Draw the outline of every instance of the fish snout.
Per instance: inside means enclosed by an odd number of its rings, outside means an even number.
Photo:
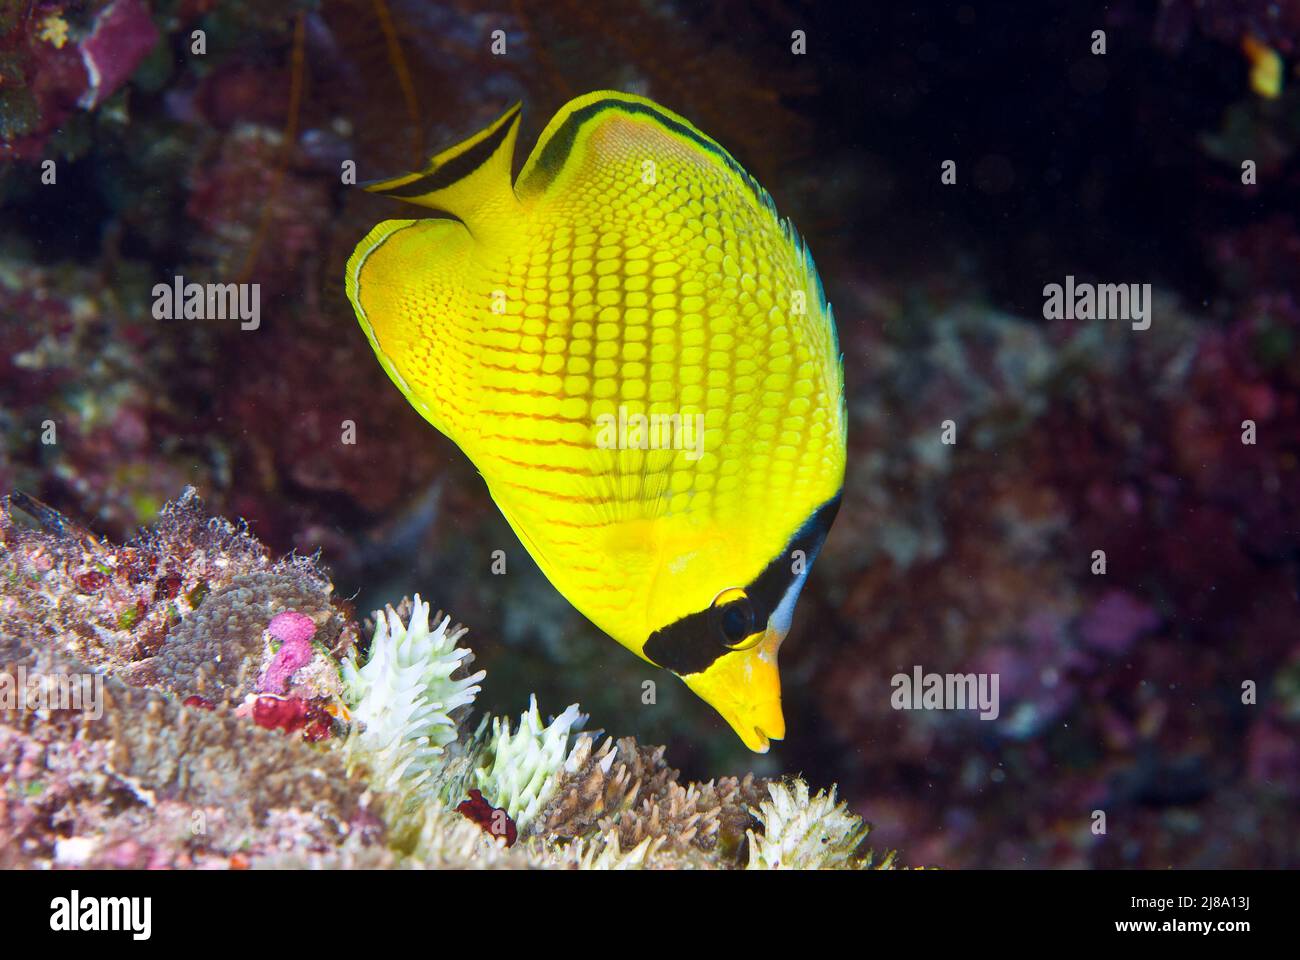
[[[785,735],[785,722],[782,708],[777,653],[784,634],[769,627],[760,642],[752,648],[730,652],[720,657],[703,671],[681,677],[693,691],[712,706],[725,719],[748,748],[757,753],[767,753],[771,740],[782,740]]]

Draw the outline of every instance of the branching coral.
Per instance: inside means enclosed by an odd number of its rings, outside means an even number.
[[[762,831],[748,830],[750,852],[748,869],[818,869],[847,865],[888,868],[893,865],[893,854],[888,855],[877,865],[872,854],[859,854],[870,828],[859,818],[849,813],[845,805],[836,801],[834,788],[810,798],[808,784],[798,779],[785,783],[768,784],[770,798],[759,805],[756,815],[762,826]]]
[[[762,787],[751,776],[683,785],[677,782],[678,772],[664,763],[664,748],[643,748],[629,737],[614,743],[608,739],[596,749],[590,737],[580,737],[558,781],[552,801],[534,824],[533,833],[554,837],[578,837],[600,835],[617,840],[624,850],[636,849],[646,838],[656,841],[655,851],[692,865],[734,866],[739,864],[746,831],[752,821],[749,810],[762,796]]]

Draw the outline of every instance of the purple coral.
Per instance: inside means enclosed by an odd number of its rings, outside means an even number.
[[[316,630],[316,624],[310,617],[295,611],[288,611],[274,616],[267,628],[272,637],[280,641],[281,646],[259,680],[257,688],[258,693],[284,694],[289,680],[296,671],[307,664],[313,657],[311,640]]]
[[[116,0],[99,14],[89,37],[79,45],[79,49],[88,79],[88,85],[78,102],[80,106],[91,110],[121,86],[158,41],[159,35],[143,0]]]

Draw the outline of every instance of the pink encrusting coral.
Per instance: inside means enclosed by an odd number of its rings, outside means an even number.
[[[311,661],[313,655],[311,640],[315,633],[316,624],[309,616],[293,611],[277,614],[269,624],[267,630],[275,640],[280,641],[281,646],[259,679],[256,692],[283,694],[293,674]]]

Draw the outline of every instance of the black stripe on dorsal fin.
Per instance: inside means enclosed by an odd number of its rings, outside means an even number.
[[[484,209],[511,206],[515,203],[511,174],[514,147],[523,105],[516,103],[490,125],[462,142],[435,155],[422,171],[362,184],[367,191],[451,214],[466,223],[472,233],[477,233],[476,214]]]

